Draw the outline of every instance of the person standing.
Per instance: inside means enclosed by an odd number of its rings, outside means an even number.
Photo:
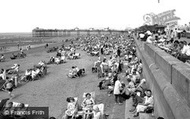
[[[101,55],[105,54],[104,53],[103,47],[102,45],[100,51],[101,49]]]
[[[22,55],[23,51],[23,48],[20,48],[20,52]]]
[[[171,30],[170,36],[171,40],[175,40],[175,34],[173,30]]]
[[[20,46],[18,42],[17,46],[19,50],[20,48]]]
[[[115,101],[116,105],[117,103],[121,104],[120,99],[121,92],[120,91],[122,85],[120,81],[120,80],[119,76],[117,80],[115,83],[114,88]]]
[[[119,47],[118,46],[117,52],[117,56],[120,57],[121,51]]]

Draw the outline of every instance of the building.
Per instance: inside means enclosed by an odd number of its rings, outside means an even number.
[[[161,13],[157,15],[156,15],[153,13],[151,13],[144,15],[143,19],[144,19],[146,25],[153,25],[157,24],[160,25],[167,26],[168,29],[171,29],[177,26],[175,25],[178,25],[178,20],[180,20],[180,18],[174,15],[176,14],[174,12],[177,10],[173,9],[175,10],[169,10]]]
[[[72,35],[73,36],[87,35],[94,34],[105,34],[120,33],[125,33],[129,31],[123,30],[115,30],[105,29],[107,30],[101,29],[81,29],[77,28],[73,29],[66,29],[68,30],[64,29],[65,30],[58,29],[60,30],[56,29],[43,29],[38,27],[32,30],[32,36],[35,37],[68,37]]]

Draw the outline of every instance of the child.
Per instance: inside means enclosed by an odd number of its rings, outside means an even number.
[[[5,87],[8,92],[8,93],[11,99],[12,98],[15,96],[12,94],[13,88],[13,81],[8,81],[8,82]]]

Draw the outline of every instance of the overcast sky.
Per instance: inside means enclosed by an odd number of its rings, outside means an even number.
[[[33,28],[38,27],[42,28],[59,29],[68,29],[77,27],[82,29],[91,27],[96,28],[104,28],[109,27],[112,29],[124,29],[127,27],[132,27],[132,28],[140,26],[144,23],[143,18],[144,15],[152,12],[156,14],[169,10],[176,9],[176,16],[181,17],[180,24],[184,24],[190,22],[190,15],[188,15],[190,10],[189,4],[190,0],[160,0],[160,3],[158,3],[158,0],[0,0],[0,32],[31,32]]]

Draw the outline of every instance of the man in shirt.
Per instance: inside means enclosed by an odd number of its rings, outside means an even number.
[[[7,75],[6,74],[6,70],[4,69],[2,69],[2,74],[1,72],[0,77],[4,80],[6,80]]]
[[[117,103],[121,104],[120,99],[120,93],[121,95],[120,90],[120,89],[122,85],[120,81],[120,79],[119,77],[115,83],[114,88],[115,101],[117,105]]]
[[[151,33],[147,32],[149,33],[148,36],[147,40],[145,41],[148,43],[153,43],[152,39],[153,41],[152,34]]]
[[[181,62],[187,62],[185,61],[190,60],[190,53],[189,55],[190,50],[189,52],[190,46],[186,44],[188,43],[185,41],[183,43],[183,48],[181,50],[181,55],[179,56],[179,60],[183,61]]]

